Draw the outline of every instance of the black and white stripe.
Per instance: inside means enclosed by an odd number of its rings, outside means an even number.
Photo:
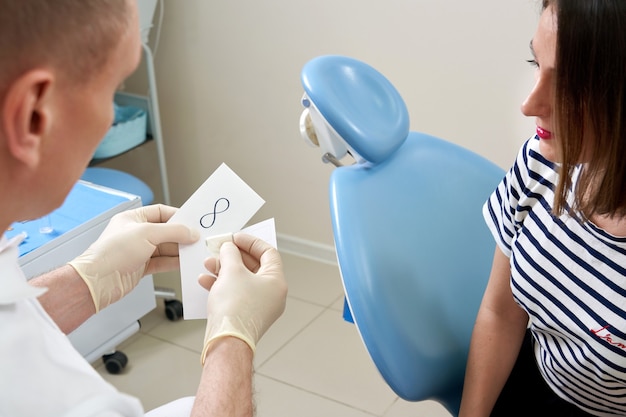
[[[558,395],[596,416],[626,415],[626,239],[613,236],[589,223],[582,223],[566,215],[555,218],[551,211],[558,174],[555,165],[539,154],[539,141],[535,136],[524,144],[514,165],[485,205],[484,210],[485,219],[502,251],[511,258],[511,287],[516,301],[528,312],[535,341],[535,355],[541,372],[547,382]]]

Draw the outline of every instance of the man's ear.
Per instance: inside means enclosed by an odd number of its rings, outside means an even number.
[[[41,156],[41,152],[46,133],[49,129],[51,116],[49,106],[49,95],[54,79],[52,72],[44,69],[36,69],[25,73],[14,81],[8,88],[1,110],[1,115],[2,130],[5,135],[6,145],[10,154],[25,165],[32,167],[38,164]]]

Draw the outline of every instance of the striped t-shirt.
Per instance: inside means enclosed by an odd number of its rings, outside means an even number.
[[[542,375],[551,388],[562,398],[577,405],[587,412],[598,416],[626,414],[626,238],[613,236],[588,222],[582,223],[565,214],[555,219],[551,212],[558,175],[553,164],[539,153],[539,140],[534,136],[523,145],[513,166],[484,206],[484,216],[500,248],[510,259],[512,292],[516,301],[528,314],[531,320],[530,329],[534,337],[535,356]]]

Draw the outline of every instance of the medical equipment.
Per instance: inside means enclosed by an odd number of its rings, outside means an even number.
[[[300,130],[306,142],[319,145],[325,161],[338,166],[331,175],[329,197],[336,252],[349,311],[368,352],[386,382],[403,399],[413,401],[432,399],[442,403],[453,415],[458,413],[469,344],[474,321],[488,277],[495,245],[482,218],[481,207],[505,173],[500,168],[469,150],[427,134],[409,131],[408,111],[399,93],[383,75],[363,62],[343,56],[322,56],[309,61],[302,70],[301,78],[305,93],[301,103],[305,108],[300,119]],[[350,154],[356,161],[345,167],[341,159]]]

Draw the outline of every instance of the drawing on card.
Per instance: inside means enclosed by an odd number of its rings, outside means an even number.
[[[170,219],[167,223],[176,223],[183,224],[200,232],[200,239],[195,243],[187,245],[179,245],[180,268],[182,299],[184,306],[184,319],[197,319],[206,318],[207,311],[206,306],[208,292],[198,284],[198,276],[206,272],[204,261],[209,255],[205,239],[222,234],[231,234],[241,230],[264,203],[263,199],[225,164],[221,164],[189,198]],[[272,230],[274,241],[276,232],[273,223],[267,227]]]
[[[227,198],[221,197],[214,203],[213,211],[203,215],[200,219],[200,224],[202,228],[208,229],[212,227],[215,223],[218,215],[227,211],[230,206],[230,202]]]

